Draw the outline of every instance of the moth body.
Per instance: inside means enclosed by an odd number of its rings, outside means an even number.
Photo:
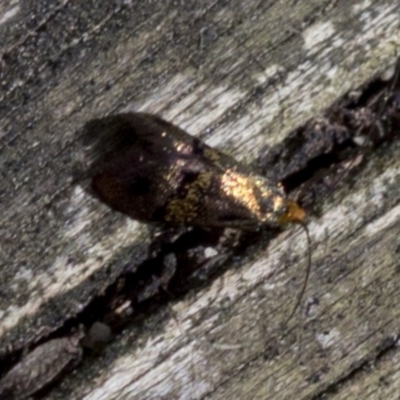
[[[117,154],[110,157],[93,178],[92,187],[97,196],[113,208],[135,219],[146,222],[156,222],[174,225],[212,227],[231,227],[246,230],[257,230],[263,227],[275,227],[288,222],[301,222],[306,214],[297,204],[287,199],[282,186],[254,173],[231,157],[211,147],[177,127],[153,115],[140,113],[129,113],[114,116],[129,137],[129,145]]]

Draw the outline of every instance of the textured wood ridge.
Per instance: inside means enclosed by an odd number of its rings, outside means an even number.
[[[126,110],[139,110],[158,114],[196,135],[208,134],[206,142],[250,164],[265,146],[281,143],[288,133],[319,113],[343,95],[392,65],[400,50],[400,4],[396,1],[340,1],[274,2],[245,1],[162,2],[140,1],[82,2],[65,0],[57,2],[40,1],[29,3],[7,1],[0,5],[1,68],[0,105],[0,244],[0,354],[29,344],[62,326],[118,278],[128,262],[134,266],[144,260],[149,240],[147,227],[109,210],[72,181],[75,166],[81,162],[82,128],[91,119]],[[374,152],[364,167],[321,204],[321,215],[311,215],[309,227],[313,245],[313,269],[302,308],[284,330],[281,325],[296,298],[305,266],[306,241],[304,233],[294,226],[273,239],[268,247],[180,301],[170,303],[138,325],[130,325],[96,357],[84,359],[81,365],[43,398],[50,399],[195,399],[204,398],[265,399],[348,398],[394,399],[399,397],[398,341],[400,314],[397,304],[399,290],[400,176],[399,146],[395,141],[390,147]]]

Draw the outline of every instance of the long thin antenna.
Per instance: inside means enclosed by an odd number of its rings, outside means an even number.
[[[311,240],[309,232],[307,225],[303,222],[302,221],[298,221],[298,222],[304,230],[306,234],[307,240],[307,265],[306,274],[303,283],[302,287],[292,311],[291,312],[284,322],[283,326],[286,326],[288,323],[292,318],[296,312],[300,304],[306,290],[309,278],[311,267],[312,261]]]

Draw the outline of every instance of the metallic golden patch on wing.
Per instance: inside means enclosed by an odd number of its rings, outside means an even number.
[[[284,207],[286,202],[283,197],[277,196],[275,196],[273,200],[273,211],[275,212],[279,212]]]
[[[249,177],[236,172],[231,169],[227,169],[225,173],[222,175],[221,182],[221,188],[226,195],[237,200],[237,202],[242,204],[247,208],[256,216],[260,216],[260,207],[254,193],[254,182]]]
[[[209,188],[211,182],[212,176],[210,173],[200,173],[196,180],[190,183],[186,184],[185,188],[186,192],[186,196],[183,198],[173,198],[167,203],[166,210],[165,221],[181,224],[189,223],[198,216],[199,210],[199,206],[202,202],[205,191]]]
[[[259,179],[254,179],[254,183],[256,187],[260,190],[263,199],[264,198],[269,198],[273,196],[275,196],[274,195],[271,189],[266,185],[265,180]]]
[[[223,175],[221,181],[221,187],[225,195],[235,199],[235,201],[247,208],[254,218],[254,219],[264,223],[274,224],[283,222],[283,218],[279,217],[283,214],[287,215],[287,201],[284,195],[282,188],[272,188],[267,185],[266,181],[255,176],[250,176],[241,174],[231,169],[227,169]],[[287,218],[293,218],[292,216]]]

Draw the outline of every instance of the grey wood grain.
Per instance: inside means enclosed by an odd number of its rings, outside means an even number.
[[[86,121],[118,111],[137,110],[156,113],[198,136],[211,129],[207,142],[247,162],[253,161],[263,146],[280,143],[292,129],[321,112],[336,99],[394,63],[400,49],[399,1],[352,2],[312,1],[307,2],[213,1],[197,2],[78,2],[67,0],[57,3],[5,3],[0,7],[1,67],[0,118],[1,180],[0,203],[0,351],[33,342],[75,315],[117,278],[128,262],[135,266],[145,257],[148,241],[147,227],[108,210],[72,180],[75,166],[82,162],[82,129]],[[225,397],[242,398],[310,398],[327,390],[379,352],[379,344],[398,335],[398,314],[395,300],[399,282],[396,271],[399,224],[399,180],[398,148],[375,154],[357,177],[324,203],[321,218],[310,216],[310,230],[313,242],[313,273],[306,297],[320,299],[312,318],[300,313],[285,332],[279,325],[289,311],[298,286],[291,281],[302,276],[305,259],[305,237],[296,227],[283,233],[262,252],[191,297],[165,308],[140,326],[131,326],[95,360],[87,360],[47,398],[125,399]],[[351,384],[342,386],[350,397]],[[396,398],[386,387],[386,398]]]

